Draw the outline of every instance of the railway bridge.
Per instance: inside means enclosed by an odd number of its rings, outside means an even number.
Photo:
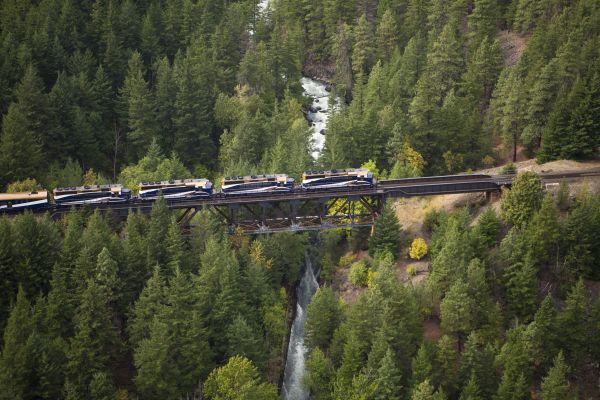
[[[499,192],[502,187],[511,187],[514,175],[491,175],[472,174],[381,180],[374,187],[352,190],[346,189],[324,189],[308,191],[297,190],[288,193],[268,194],[252,194],[241,196],[216,196],[190,201],[167,201],[168,208],[181,211],[178,220],[184,231],[189,233],[192,226],[191,221],[201,209],[208,209],[226,222],[231,230],[240,229],[250,234],[270,233],[284,231],[303,231],[333,228],[348,228],[372,226],[387,200],[393,198],[479,192],[488,195]],[[149,213],[152,207],[152,202],[139,201],[119,204],[84,206],[103,211],[111,210],[114,215],[125,219],[130,212],[140,212]],[[556,183],[562,180],[575,180],[587,177],[600,176],[600,169],[541,173],[542,181],[546,184]],[[70,209],[53,209],[52,216],[57,219],[68,213]]]

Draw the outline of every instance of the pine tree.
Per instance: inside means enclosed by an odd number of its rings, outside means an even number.
[[[397,366],[395,362],[395,357],[391,349],[388,348],[377,372],[377,376],[375,380],[377,384],[373,399],[380,400],[393,400],[401,398],[402,390],[402,378],[400,369]]]
[[[555,358],[553,367],[549,370],[547,375],[544,378],[541,385],[541,390],[540,397],[544,400],[555,400],[569,398],[567,397],[569,390],[569,384],[567,377],[569,369],[565,362],[564,356],[562,350]]]
[[[426,380],[421,383],[414,389],[412,394],[410,398],[412,400],[443,400],[447,397],[443,393],[439,391],[435,391],[429,380]]]
[[[433,366],[431,361],[432,357],[431,352],[435,349],[430,349],[428,342],[423,342],[419,348],[417,353],[413,359],[411,365],[412,374],[411,375],[411,388],[415,388],[419,383],[427,379],[433,379]]]
[[[154,105],[155,121],[156,125],[155,130],[157,132],[159,141],[159,147],[164,150],[167,155],[173,150],[176,140],[174,123],[175,109],[175,102],[177,90],[174,80],[173,69],[167,57],[164,57],[156,62],[155,71],[156,69],[156,80],[154,96]]]
[[[398,30],[394,16],[390,9],[386,9],[379,23],[378,22],[375,38],[376,36],[377,49],[376,53],[379,60],[386,61],[391,58],[398,44]]]
[[[148,281],[145,287],[142,291],[139,298],[135,303],[132,309],[127,329],[129,334],[129,339],[135,348],[141,341],[141,340],[148,337],[154,316],[159,314],[165,302],[165,283],[164,279],[161,275],[160,268],[156,266],[153,274]]]
[[[131,160],[137,160],[147,149],[155,135],[154,128],[154,116],[152,111],[153,101],[150,91],[144,77],[145,71],[140,53],[134,51],[128,63],[128,72],[123,85],[120,91],[121,101],[123,102],[124,114],[130,131],[128,135],[128,141],[133,145],[137,152],[131,155]]]
[[[331,400],[331,383],[333,376],[333,369],[330,360],[325,355],[321,349],[317,347],[310,352],[306,364],[306,373],[303,379],[303,382],[309,390],[312,397],[316,400]]]
[[[4,217],[0,219],[0,291],[4,294],[0,300],[0,331],[4,331],[4,325],[8,317],[12,300],[16,294],[17,288],[17,278],[14,263],[14,253],[12,233],[12,226],[10,220]]]
[[[561,333],[559,337],[561,348],[565,350],[566,358],[573,368],[577,368],[584,359],[587,345],[586,327],[587,305],[588,300],[586,294],[585,286],[581,278],[572,288],[567,297],[565,307],[561,310],[557,316],[557,329]]]
[[[307,347],[312,350],[318,347],[323,351],[327,351],[333,337],[333,333],[339,327],[341,309],[336,295],[332,289],[328,287],[319,287],[313,297],[308,307],[305,329],[305,339]]]
[[[502,200],[501,207],[504,218],[510,223],[518,227],[524,226],[533,216],[536,210],[540,207],[543,197],[543,191],[540,178],[535,172],[522,172],[513,181],[511,190],[505,193]]]
[[[506,147],[512,149],[512,161],[516,163],[517,151],[517,147],[524,128],[525,121],[525,113],[526,107],[525,103],[524,84],[523,79],[520,74],[520,70],[516,67],[512,67],[507,73],[507,79],[505,82],[505,93],[506,97],[503,100],[504,103],[501,112],[500,125],[502,138]]]
[[[253,364],[262,369],[264,366],[264,347],[262,341],[262,333],[253,325],[247,322],[243,316],[238,315],[232,322],[226,330],[227,342],[227,357],[240,356],[244,357],[253,362]]]
[[[495,358],[494,348],[490,345],[485,343],[483,336],[476,331],[472,331],[468,338],[461,356],[460,380],[463,382],[469,382],[472,378],[477,386],[479,394],[482,398],[491,398],[496,391],[498,382],[498,378],[496,370],[494,366]]]
[[[109,301],[106,297],[106,289],[93,279],[89,279],[81,298],[81,302],[75,314],[75,336],[71,339],[68,354],[68,377],[73,387],[74,392],[80,397],[89,397],[90,384],[93,379],[95,373],[108,373],[110,365],[115,360],[120,343],[116,328],[114,324],[114,316],[109,307]]]
[[[168,276],[167,269],[168,256],[166,246],[166,239],[168,234],[170,217],[169,216],[169,211],[167,207],[166,201],[162,196],[155,201],[152,207],[147,235],[147,245],[148,259],[147,263],[150,265],[159,265],[164,272],[164,276]]]
[[[379,252],[388,252],[395,256],[397,256],[399,252],[399,243],[401,231],[401,228],[396,215],[394,209],[391,205],[386,205],[383,210],[382,213],[376,221],[374,226],[373,233],[369,241],[369,253],[373,256]]]
[[[89,391],[91,400],[111,400],[115,398],[116,392],[113,381],[109,374],[103,372],[99,372],[94,374],[90,383],[90,387]]]
[[[0,359],[0,385],[3,389],[3,398],[23,398],[27,393],[30,382],[30,377],[31,371],[28,362],[29,353],[28,344],[28,339],[34,330],[32,309],[30,304],[26,297],[24,289],[20,285],[17,295],[16,300],[12,309],[4,331],[4,337],[3,348]]]
[[[544,263],[554,259],[558,256],[558,248],[560,237],[560,233],[561,229],[559,217],[559,211],[551,194],[546,194],[541,204],[540,209],[537,214],[533,217],[528,229],[528,238],[530,249],[530,253],[535,261],[540,263]]]
[[[437,342],[436,365],[436,381],[439,385],[450,396],[455,394],[458,388],[458,384],[459,372],[457,367],[459,355],[454,342],[449,336],[445,335]]]
[[[468,19],[471,39],[473,41],[472,46],[475,49],[483,39],[495,37],[498,29],[498,23],[500,15],[497,3],[495,0],[474,0],[474,9]]]
[[[532,362],[542,370],[547,370],[552,359],[556,353],[557,344],[556,311],[551,295],[547,295],[541,304],[534,317],[533,324],[533,347]]]
[[[334,77],[334,81],[341,95],[347,100],[351,99],[351,95],[353,87],[353,66],[351,57],[352,53],[352,32],[350,27],[346,24],[341,24],[339,26],[333,42],[333,52],[336,68],[336,72]]]
[[[482,399],[475,375],[471,373],[471,376],[465,387],[463,389],[460,396],[459,400],[480,400]]]
[[[461,280],[457,280],[450,288],[440,305],[440,314],[442,322],[442,327],[446,333],[455,335],[458,341],[458,348],[462,349],[462,343],[473,327],[474,309],[474,299],[469,295],[468,287],[465,282]]]

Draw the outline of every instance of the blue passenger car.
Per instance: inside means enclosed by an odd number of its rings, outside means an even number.
[[[57,207],[66,207],[75,205],[98,204],[102,204],[123,203],[129,201],[131,197],[131,191],[119,184],[111,184],[109,185],[96,185],[73,187],[68,187],[58,188],[53,191],[54,202]]]
[[[141,182],[138,198],[144,201],[154,201],[160,196],[172,201],[181,200],[191,200],[208,197],[212,194],[213,186],[210,180],[204,179],[185,179],[181,180],[175,180],[155,182]]]
[[[309,171],[304,173],[302,179],[302,188],[305,190],[342,189],[363,188],[375,186],[375,180],[372,173],[367,169],[336,169],[338,170],[316,171]]]
[[[221,192],[225,195],[251,195],[283,193],[288,193],[293,190],[294,183],[294,179],[285,174],[276,174],[272,175],[256,175],[248,176],[226,177],[222,179]]]
[[[49,208],[48,195],[47,191],[34,191],[32,192],[0,193],[0,213],[15,212],[25,210],[40,210]]]

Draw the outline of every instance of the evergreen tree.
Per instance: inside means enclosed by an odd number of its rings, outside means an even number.
[[[530,249],[529,253],[537,262],[544,263],[558,257],[558,248],[560,237],[560,231],[561,229],[559,217],[559,211],[551,194],[546,194],[541,204],[540,209],[533,218],[528,228],[528,238]]]
[[[535,172],[523,172],[516,176],[513,182],[511,190],[505,193],[502,200],[501,206],[504,218],[510,223],[518,227],[524,226],[533,216],[536,210],[540,207],[543,197],[543,191],[540,178]]]
[[[508,267],[504,273],[504,278],[506,282],[506,295],[509,308],[516,317],[529,321],[532,317],[537,305],[538,282],[537,279],[537,269],[530,257],[527,257],[523,263],[516,263]]]
[[[436,380],[440,387],[449,395],[454,395],[457,391],[459,383],[458,364],[458,360],[459,356],[454,341],[449,336],[445,335],[437,342],[436,365]]]
[[[373,398],[379,400],[392,400],[401,398],[402,390],[402,379],[401,372],[395,363],[393,351],[389,348],[388,348],[381,362],[381,365],[377,371],[376,388]]]
[[[331,399],[331,383],[333,375],[333,369],[330,360],[325,355],[321,349],[317,347],[310,352],[306,364],[306,373],[302,381],[310,392],[312,398],[316,400],[327,400]]]
[[[410,398],[412,400],[442,400],[446,398],[444,394],[439,391],[435,391],[429,380],[425,380],[416,387],[413,392]]]
[[[227,349],[226,353],[228,357],[239,356],[245,357],[251,361],[258,367],[262,367],[265,353],[261,338],[261,334],[256,327],[247,322],[243,316],[238,315],[229,326],[227,330]]]
[[[392,55],[398,44],[398,30],[395,18],[391,10],[388,7],[382,16],[377,26],[376,35],[375,34],[377,46],[376,52],[378,60],[386,61],[391,58]]]
[[[541,385],[541,391],[540,395],[542,400],[555,400],[568,398],[569,384],[567,377],[569,369],[565,362],[565,361],[562,351],[555,358],[553,367],[549,370],[547,375],[544,378]]]
[[[4,330],[4,339],[2,351],[0,359],[0,385],[3,389],[2,397],[7,399],[12,398],[24,398],[28,392],[28,388],[31,383],[30,378],[31,371],[28,362],[29,355],[28,340],[34,329],[32,317],[32,309],[30,304],[26,297],[24,289],[20,285],[15,302]]]
[[[14,255],[12,228],[11,221],[7,218],[0,218],[0,289],[3,295],[0,301],[0,331],[4,331],[4,324],[8,317],[12,300],[16,294],[17,284],[17,278],[13,259]]]
[[[399,243],[401,231],[401,228],[396,215],[394,209],[391,205],[386,205],[383,210],[382,213],[376,221],[374,226],[373,233],[369,241],[369,253],[373,256],[379,252],[388,252],[395,256],[397,256],[399,252]]]
[[[167,207],[166,201],[162,196],[153,203],[147,235],[147,245],[148,259],[147,263],[150,265],[159,265],[164,272],[165,277],[169,275],[167,269],[168,256],[166,246],[166,239],[168,234],[170,217],[169,216],[169,211]]]
[[[583,360],[586,351],[587,341],[586,331],[587,299],[584,282],[580,279],[572,288],[567,297],[565,307],[561,310],[557,316],[557,328],[561,333],[559,337],[561,348],[565,350],[566,358],[573,368],[577,368]]]
[[[375,50],[373,47],[374,37],[371,27],[364,14],[359,19],[354,32],[354,42],[352,54],[352,70],[359,80],[360,79],[368,74],[374,64]]]
[[[468,382],[462,391],[459,400],[480,400],[482,399],[478,385],[474,374],[472,374]]]
[[[474,299],[469,294],[467,284],[461,280],[457,280],[450,288],[440,305],[440,314],[442,322],[442,327],[447,333],[455,335],[458,341],[458,348],[462,349],[462,343],[473,327],[474,311]]]
[[[491,38],[495,37],[498,29],[498,23],[500,15],[497,2],[494,0],[475,0],[473,12],[470,14],[468,19],[470,31],[470,36],[473,41],[474,49],[485,38]]]
[[[137,151],[137,152],[131,155],[131,160],[136,160],[145,152],[155,135],[154,130],[155,127],[152,109],[153,101],[150,91],[144,77],[145,71],[140,53],[134,52],[131,57],[128,64],[128,72],[123,85],[120,91],[121,101],[123,102],[124,114],[130,131],[128,135],[128,140]]]
[[[307,314],[308,312],[305,328],[305,338],[307,347],[312,350],[318,347],[323,351],[327,351],[332,340],[334,331],[339,327],[341,310],[336,294],[330,287],[319,287],[313,297],[308,307]]]
[[[423,342],[419,348],[417,353],[413,359],[411,365],[412,374],[411,377],[411,387],[414,388],[421,382],[427,379],[433,379],[433,372],[432,357],[428,342]]]

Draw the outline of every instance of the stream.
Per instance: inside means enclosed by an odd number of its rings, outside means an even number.
[[[304,272],[301,280],[296,289],[297,295],[296,315],[292,325],[288,347],[287,358],[284,373],[284,379],[281,391],[282,400],[307,400],[309,397],[309,392],[303,387],[302,381],[305,370],[305,360],[307,349],[304,343],[304,331],[307,315],[307,309],[310,302],[318,287],[318,283],[314,273],[311,261],[308,254],[306,258]]]
[[[329,94],[326,83],[306,77],[301,77],[301,85],[304,91],[304,95],[312,98],[312,103],[307,114],[307,118],[311,124],[312,132],[311,138],[313,143],[313,149],[312,156],[315,161],[319,157],[324,146],[327,123],[330,110],[329,103]]]

